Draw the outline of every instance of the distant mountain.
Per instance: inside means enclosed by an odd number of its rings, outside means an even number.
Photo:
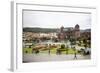
[[[86,29],[85,32],[91,32],[91,29]]]
[[[23,32],[34,32],[38,33],[41,32],[45,33],[52,32],[57,32],[58,29],[54,28],[37,28],[39,27],[34,28],[26,27],[28,28],[23,28]]]
[[[35,33],[39,33],[40,31],[41,33],[49,33],[49,32],[53,32],[54,33],[54,32],[58,32],[60,30],[56,28],[38,28],[38,27],[34,27],[33,29],[32,27],[25,27],[25,28],[23,28],[23,32],[35,32]],[[80,30],[80,32],[82,33],[82,32],[91,32],[91,29]],[[68,30],[66,30],[67,32]],[[66,28],[67,29],[67,28]]]
[[[86,29],[84,30],[80,30],[80,32],[91,32],[91,29]]]

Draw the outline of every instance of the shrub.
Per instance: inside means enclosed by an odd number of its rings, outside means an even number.
[[[65,47],[65,45],[63,43],[61,46],[61,49],[64,49]]]

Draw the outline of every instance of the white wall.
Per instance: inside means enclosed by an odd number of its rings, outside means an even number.
[[[100,59],[100,55],[99,51],[100,52],[99,44],[100,38],[99,40],[100,35],[99,30],[100,32],[100,23],[99,25],[100,21],[99,22],[100,14],[100,0],[32,0],[35,2],[33,3],[37,3],[40,4],[38,3],[49,4],[64,5],[70,5],[85,6],[93,6],[97,7],[98,16],[97,14],[98,21],[98,25],[97,26],[96,24],[97,28],[94,28],[98,31],[93,35],[96,35],[96,39],[98,39],[97,43],[96,43],[98,50],[97,54],[98,58],[98,63],[97,67],[89,67],[75,68],[71,68],[57,69],[55,70],[51,69],[53,70],[49,69],[44,71],[42,70],[37,70],[39,71],[35,70],[32,72],[37,73],[81,73],[79,72],[84,73],[99,73],[100,63],[99,64]],[[11,43],[10,34],[11,33],[10,30],[11,26],[10,25],[10,16],[11,18],[10,14],[11,16],[10,11],[10,0],[0,0],[0,73],[5,73],[3,72],[8,73],[10,73],[10,69],[9,71],[10,65],[10,44],[11,46],[10,41]]]

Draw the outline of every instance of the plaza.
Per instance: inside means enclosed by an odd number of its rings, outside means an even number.
[[[29,62],[34,62],[51,61],[59,61],[76,60],[87,60],[91,59],[91,33],[90,28],[88,31],[87,29],[83,31],[79,29],[81,28],[80,27],[77,23],[75,26],[76,27],[64,28],[62,25],[62,27],[58,29],[42,29],[37,31],[39,32],[35,31],[38,29],[32,30],[35,28],[31,29],[32,31],[28,32],[30,31],[24,31],[23,38],[23,61],[24,63]],[[50,31],[52,30],[52,32]]]

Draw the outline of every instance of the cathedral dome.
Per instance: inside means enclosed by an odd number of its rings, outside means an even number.
[[[64,27],[63,26],[60,28],[60,32],[63,32]]]
[[[79,25],[77,23],[75,26],[75,29],[79,29]]]
[[[62,27],[61,25],[61,29],[64,29],[63,25]]]

